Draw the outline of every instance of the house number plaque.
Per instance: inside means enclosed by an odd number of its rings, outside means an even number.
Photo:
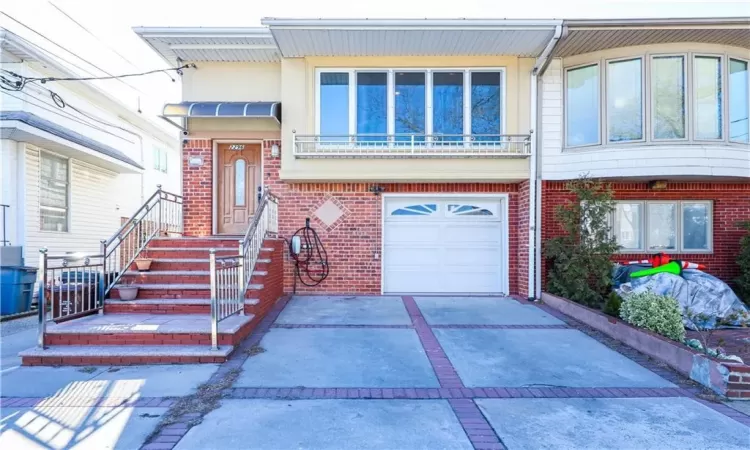
[[[232,144],[229,146],[229,150],[237,150],[239,151],[244,150],[245,146],[244,144]]]

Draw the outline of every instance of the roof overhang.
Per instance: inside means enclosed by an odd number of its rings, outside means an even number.
[[[27,142],[42,148],[49,150],[119,173],[141,173],[143,169],[141,165],[118,150],[105,144],[99,142],[33,114],[23,111],[3,111],[0,115],[0,138],[18,141]]]
[[[175,66],[185,62],[243,62],[272,63],[280,61],[280,54],[269,30],[263,27],[242,27],[238,28],[220,27],[135,27],[134,32],[138,35],[169,64]]]
[[[265,119],[272,119],[280,124],[281,118],[281,104],[277,102],[183,102],[172,104],[165,104],[163,111],[162,116],[166,118],[174,117],[187,118],[242,118]]]
[[[750,18],[702,18],[698,19],[636,19],[586,20],[566,20],[564,36],[556,47],[553,56],[566,57],[614,48],[658,44],[692,42],[724,45],[750,49]]]
[[[283,57],[334,56],[496,56],[500,55],[530,57],[536,57],[541,53],[554,34],[556,27],[563,25],[561,20],[454,19],[449,20],[407,19],[298,19],[265,18],[261,22],[269,27]]]

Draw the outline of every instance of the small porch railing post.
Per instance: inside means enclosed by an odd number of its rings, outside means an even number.
[[[216,252],[215,248],[210,248],[209,253],[210,288],[211,306],[211,350],[218,350],[218,298],[216,274]]]
[[[162,208],[163,204],[162,199],[162,186],[161,184],[157,184],[157,190],[158,194],[157,198],[158,206],[158,218],[157,237],[161,237],[162,227]]]
[[[38,317],[39,321],[37,341],[37,347],[44,349],[44,338],[46,330],[46,299],[47,273],[47,249],[43,247],[40,251],[40,261],[39,266],[41,287],[39,291],[40,293],[38,300],[39,303],[38,308],[39,315]]]
[[[246,283],[245,282],[245,265],[246,267],[245,255],[243,249],[243,241],[242,238],[239,242],[239,249],[238,268],[237,266],[238,274],[238,303],[236,306],[239,310],[239,315],[244,317],[244,296]]]
[[[99,309],[98,313],[103,316],[104,310],[104,304],[106,288],[108,282],[107,267],[107,247],[106,240],[101,240],[100,243],[101,244],[100,248],[102,256],[102,270],[101,279],[97,286],[98,300],[97,305]]]

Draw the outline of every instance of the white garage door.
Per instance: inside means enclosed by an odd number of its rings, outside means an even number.
[[[391,293],[507,293],[507,272],[505,250],[506,235],[504,199],[495,197],[385,197],[384,219],[383,292]]]

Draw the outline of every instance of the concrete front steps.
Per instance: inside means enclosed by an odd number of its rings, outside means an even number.
[[[33,348],[21,353],[22,365],[109,365],[199,363],[217,363],[225,361],[240,342],[249,335],[283,293],[283,240],[266,239],[247,292],[243,316],[237,315],[229,317],[219,323],[219,350],[211,350],[210,317],[210,293],[208,263],[208,248],[222,248],[222,254],[237,254],[237,239],[213,238],[159,238],[151,241],[145,255],[154,259],[150,272],[137,272],[133,266],[123,276],[123,282],[139,286],[138,297],[132,301],[120,300],[116,287],[105,302],[104,314],[93,315],[59,323],[48,323],[44,349]]]

